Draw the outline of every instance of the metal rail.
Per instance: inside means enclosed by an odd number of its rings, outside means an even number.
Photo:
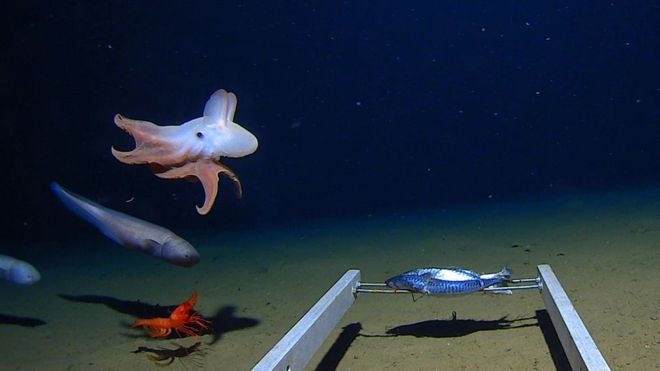
[[[573,370],[609,371],[610,369],[595,343],[553,271],[549,265],[539,265],[537,267],[541,281],[541,295],[552,323],[556,331],[568,360]]]
[[[283,371],[302,370],[325,340],[329,334],[353,303],[355,299],[354,291],[360,279],[360,270],[348,270],[333,286],[286,334],[260,361],[252,370],[257,371],[281,370]]]

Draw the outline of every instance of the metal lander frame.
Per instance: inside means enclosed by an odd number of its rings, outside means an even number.
[[[359,270],[348,270],[325,294],[283,337],[254,367],[252,371],[264,371],[271,370],[292,371],[303,370],[327,337],[356,299],[359,293],[402,293],[408,291],[390,289],[379,283],[361,283]],[[558,336],[571,368],[575,370],[605,371],[610,369],[553,271],[549,265],[537,265],[538,277],[531,279],[510,280],[511,286],[487,288],[482,291],[493,291],[539,289],[552,324]]]

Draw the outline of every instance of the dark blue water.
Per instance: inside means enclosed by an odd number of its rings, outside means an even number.
[[[316,218],[373,214],[583,190],[660,185],[660,71],[660,5],[653,1],[519,2],[326,2],[312,5],[301,2],[205,2],[176,7],[162,2],[102,1],[14,3],[4,14],[2,73],[2,151],[5,168],[1,197],[5,216],[1,236],[8,244],[71,237],[79,233],[95,233],[56,202],[47,185],[52,180],[104,205],[179,230],[222,230]],[[208,96],[219,87],[236,93],[239,101],[235,121],[252,131],[261,141],[256,154],[225,161],[243,181],[244,198],[236,201],[229,182],[223,181],[219,198],[210,215],[198,217],[193,206],[203,201],[200,184],[158,179],[144,166],[121,164],[111,156],[110,146],[130,150],[134,141],[111,122],[115,112],[172,126],[200,116]]]

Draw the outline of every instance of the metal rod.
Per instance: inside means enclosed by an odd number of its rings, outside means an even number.
[[[406,290],[389,288],[384,283],[360,283],[355,290],[355,293],[399,294],[406,293],[411,293],[411,291]],[[479,291],[490,291],[494,292],[501,291],[518,290],[541,289],[538,283],[534,285],[513,285],[509,286],[487,287]],[[523,279],[517,280],[521,283],[528,282],[538,282],[538,279]]]
[[[374,287],[389,287],[384,283],[368,283],[360,282],[359,285],[359,287],[365,286]]]
[[[521,279],[513,279],[508,281],[508,282],[513,283],[521,283],[536,282],[536,283],[540,282],[540,278],[538,276],[537,278]]]
[[[539,289],[540,289],[540,285],[522,285],[518,286],[508,286],[488,287],[481,290],[483,291],[501,291],[518,290]]]
[[[357,287],[355,291],[357,293],[386,293],[391,294],[406,293],[410,293],[410,291],[406,290],[386,289],[373,289]]]

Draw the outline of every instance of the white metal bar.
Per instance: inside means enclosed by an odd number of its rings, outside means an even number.
[[[355,290],[360,282],[360,270],[348,270],[333,286],[287,333],[254,367],[253,371],[281,370],[283,371],[302,370],[307,364],[355,300]]]
[[[537,267],[541,281],[541,294],[547,311],[560,340],[569,362],[573,370],[606,371],[610,369],[571,302],[556,276],[549,265],[539,265]]]

